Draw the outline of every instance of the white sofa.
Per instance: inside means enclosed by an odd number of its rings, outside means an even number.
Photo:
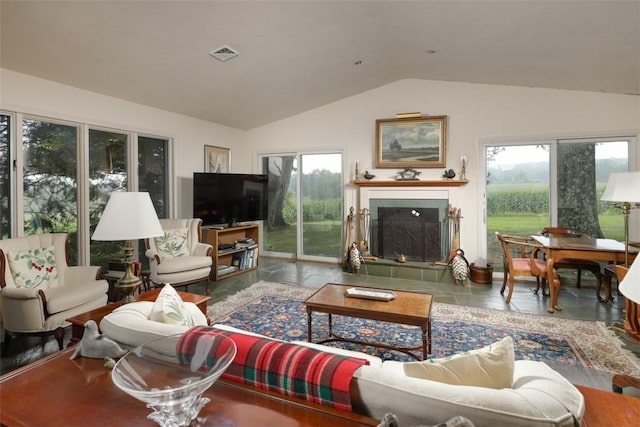
[[[456,415],[466,417],[478,427],[503,425],[516,426],[579,426],[585,409],[583,397],[577,389],[564,378],[544,363],[521,360],[515,362],[512,387],[501,389],[453,385],[405,376],[402,362],[382,360],[374,356],[301,341],[292,342],[325,351],[367,359],[370,363],[357,369],[351,387],[351,394],[354,411],[380,420],[388,412],[397,414],[401,427],[422,424],[437,424]],[[99,326],[107,336],[127,346],[135,346],[152,339],[185,331],[187,327],[166,324],[149,320],[152,304],[138,302],[121,307],[103,319]],[[214,327],[230,331],[258,335],[217,323]],[[193,306],[188,309],[196,312],[197,307]],[[200,321],[206,324],[203,314]]]

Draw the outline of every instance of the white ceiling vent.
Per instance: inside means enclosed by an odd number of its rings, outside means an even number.
[[[239,54],[237,51],[230,47],[225,45],[217,49],[210,51],[209,55],[223,62],[235,57]]]

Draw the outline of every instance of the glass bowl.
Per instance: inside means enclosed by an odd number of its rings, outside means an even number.
[[[154,411],[146,417],[164,427],[188,426],[198,415],[203,406],[210,402],[209,398],[201,396],[218,379],[234,359],[236,352],[236,345],[231,339],[212,329],[200,329],[183,334],[167,336],[138,346],[123,356],[115,365],[112,371],[112,380],[119,389],[141,401],[147,403],[147,407]]]

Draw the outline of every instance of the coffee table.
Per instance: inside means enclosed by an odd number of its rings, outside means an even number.
[[[345,295],[347,289],[354,286],[350,285],[327,283],[304,302],[308,316],[308,341],[312,341],[312,312],[329,313],[329,338],[318,342],[323,343],[337,341],[348,342],[394,350],[407,354],[418,360],[425,360],[431,352],[432,339],[431,334],[431,319],[432,295],[422,293],[406,291],[393,291],[397,297],[390,301],[382,301],[350,297]],[[386,343],[376,343],[346,338],[334,333],[332,327],[332,315],[340,315],[408,325],[417,326],[421,328],[422,345],[415,347],[401,347]],[[415,354],[415,350],[421,350],[421,357]]]
[[[104,367],[104,360],[81,357],[70,360],[73,349],[69,348],[53,354],[0,377],[0,393],[2,397],[0,408],[0,425],[15,426],[40,426],[49,425],[118,427],[123,426],[143,426],[152,427],[157,425],[146,418],[151,411],[144,404],[121,391],[111,382],[111,371]],[[282,426],[293,427],[330,426],[340,427],[363,426],[376,426],[379,422],[367,417],[290,397],[224,380],[219,380],[204,394],[212,400],[199,412],[200,426]]]
[[[69,345],[73,345],[81,340],[84,332],[84,326],[87,321],[93,320],[99,325],[102,318],[109,314],[114,310],[122,305],[122,301],[118,301],[98,308],[85,313],[80,314],[66,320],[72,324],[72,336]],[[206,315],[207,303],[212,297],[179,291],[177,292],[184,302],[191,302],[197,305],[200,310]],[[155,301],[162,288],[157,288],[136,296],[138,301]]]

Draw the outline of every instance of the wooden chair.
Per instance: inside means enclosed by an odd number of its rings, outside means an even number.
[[[547,270],[546,263],[542,258],[537,256],[542,252],[542,247],[531,238],[505,235],[496,232],[496,236],[500,243],[503,251],[503,267],[504,271],[503,282],[500,292],[503,296],[508,281],[509,285],[509,291],[506,299],[506,303],[510,303],[514,288],[515,282],[515,277],[522,276],[535,277],[537,284],[536,293],[540,286],[542,280],[543,288],[547,280]]]
[[[578,259],[567,258],[555,261],[554,266],[555,270],[564,269],[573,269],[577,270],[576,288],[581,288],[581,276],[583,270],[588,270],[597,278],[597,290],[599,291],[602,285],[603,276],[600,265],[597,261]],[[553,235],[560,236],[578,236],[585,235],[570,228],[560,227],[544,227],[540,234],[548,237]]]

